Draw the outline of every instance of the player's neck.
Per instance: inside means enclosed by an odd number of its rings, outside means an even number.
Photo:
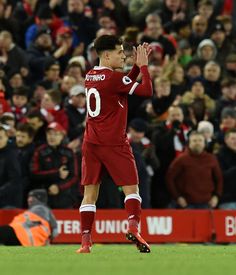
[[[109,62],[104,61],[100,61],[99,63],[99,67],[104,67],[114,70],[114,69],[110,64]]]

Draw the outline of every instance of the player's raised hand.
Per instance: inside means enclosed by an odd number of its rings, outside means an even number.
[[[148,65],[148,54],[146,49],[143,45],[139,45],[137,48],[137,54],[136,61],[136,65],[141,68],[143,66]]]
[[[152,51],[152,49],[149,43],[145,42],[141,45],[146,49],[147,53],[148,57],[149,57]]]

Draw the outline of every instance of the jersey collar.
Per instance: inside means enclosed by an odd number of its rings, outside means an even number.
[[[107,69],[113,71],[111,68],[103,66],[94,66],[94,70],[102,70]]]

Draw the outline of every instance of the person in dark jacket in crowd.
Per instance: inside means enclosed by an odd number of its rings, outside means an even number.
[[[219,124],[222,110],[226,107],[230,107],[235,108],[236,106],[236,100],[235,102],[236,94],[236,83],[235,79],[224,78],[221,82],[221,84],[222,96],[216,101],[216,105],[215,114],[214,116],[215,122]]]
[[[21,213],[14,217],[10,224],[6,225],[0,226],[0,243],[9,246],[23,246],[27,247],[32,246],[44,246],[50,243],[51,240],[55,238],[58,234],[57,225],[56,219],[51,211],[47,206],[47,194],[46,190],[42,189],[35,189],[30,191],[27,198],[28,204],[28,210]]]
[[[214,155],[205,151],[205,139],[202,133],[196,132],[192,132],[189,137],[189,144],[187,150],[180,156],[173,161],[170,166],[167,173],[167,184],[173,200],[172,207],[177,208],[201,209],[216,208],[218,204],[220,196],[221,196],[223,187],[223,179],[221,170],[218,161]]]
[[[223,143],[224,145],[224,136],[225,134],[228,130],[236,128],[236,111],[234,108],[228,107],[226,107],[222,110],[221,115],[221,120],[219,126],[219,127],[215,133],[215,137],[217,142],[222,145]]]
[[[151,208],[151,193],[150,189],[151,179],[153,176],[155,171],[159,166],[159,161],[156,155],[154,146],[151,142],[145,135],[147,131],[148,127],[147,123],[143,119],[139,118],[134,118],[136,119],[131,120],[129,124],[128,132],[127,136],[133,151],[138,171],[140,182],[139,184],[140,194],[142,198],[142,208]]]
[[[23,193],[23,207],[26,207],[27,203],[26,201],[27,197],[28,191],[32,189],[30,183],[30,162],[34,152],[34,145],[33,141],[35,132],[31,125],[27,123],[22,123],[17,125],[16,132],[16,143],[18,159],[21,167],[21,174]]]
[[[146,43],[158,42],[161,46],[163,50],[162,56],[168,55],[171,57],[172,57],[176,54],[176,50],[172,42],[167,38],[163,35],[163,27],[161,23],[162,22],[148,22],[146,26],[144,33],[143,31],[143,35],[141,38],[141,42],[148,42]]]
[[[22,184],[20,180],[21,176],[20,164],[17,158],[17,153],[14,147],[8,144],[8,137],[6,127],[0,124],[0,208],[22,208]]]
[[[223,172],[223,177],[224,181],[223,192],[220,202],[219,208],[221,209],[236,210],[236,184],[235,180],[236,176],[236,129],[232,129],[228,131],[227,131],[225,135],[224,142],[225,143],[220,150],[218,154],[218,158],[221,168]]]
[[[64,128],[59,123],[53,122],[47,126],[46,137],[47,143],[39,147],[35,150],[31,164],[31,177],[33,182],[32,185],[47,189],[49,196],[49,206],[52,208],[72,208],[75,203],[76,203],[78,187],[77,183],[78,179],[78,168],[77,159],[72,150],[63,145],[63,140],[66,134]]]
[[[45,65],[47,61],[52,59],[53,42],[52,41],[51,33],[50,29],[44,26],[41,26],[37,31],[36,36],[33,43],[31,44],[27,50],[27,53],[29,61],[30,77],[32,84],[36,85],[35,84],[43,79],[44,75],[44,71]]]
[[[169,193],[166,186],[166,178],[165,178],[167,170],[171,162],[182,153],[184,152],[187,142],[188,138],[188,134],[190,130],[188,126],[184,122],[184,115],[182,109],[178,106],[171,106],[168,110],[168,116],[167,120],[161,123],[154,129],[153,134],[152,141],[155,146],[156,150],[156,154],[160,162],[160,166],[155,173],[152,183],[152,207],[157,208],[164,208],[168,207],[170,199]]]
[[[69,122],[69,126],[68,135],[69,139],[72,140],[76,138],[80,138],[82,135],[84,131],[85,127],[86,109],[86,105],[85,88],[81,85],[74,85],[70,90],[69,95],[69,99],[68,103],[65,107]]]
[[[47,125],[48,125],[40,111],[34,110],[33,110],[29,112],[26,117],[26,121],[34,130],[35,131],[34,140],[35,147],[39,146],[45,143],[46,143],[46,131]]]
[[[28,59],[26,53],[26,52],[13,42],[13,38],[11,33],[7,31],[3,31],[1,32],[0,33],[0,49],[1,55],[5,56],[5,60],[3,61],[4,67],[3,67],[5,72],[8,77],[15,71],[19,71],[21,75],[25,78],[27,77],[29,73],[28,66]]]

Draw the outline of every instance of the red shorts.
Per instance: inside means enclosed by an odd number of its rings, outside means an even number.
[[[118,186],[130,185],[134,185],[138,184],[138,175],[134,157],[130,146],[128,143],[123,145],[113,146],[107,146],[92,144],[84,141],[82,148],[82,179],[81,184],[86,185],[97,184],[101,182],[102,171],[105,167],[113,180]]]

